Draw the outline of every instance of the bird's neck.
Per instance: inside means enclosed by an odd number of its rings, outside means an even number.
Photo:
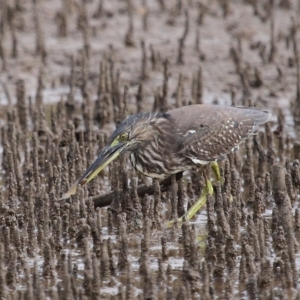
[[[148,132],[148,135],[151,134],[151,137],[148,136],[148,142],[143,144],[143,146],[137,148],[131,153],[130,158],[132,164],[135,169],[140,172],[147,176],[157,178],[165,178],[167,174],[173,173],[173,166],[176,165],[175,156],[173,155],[177,148],[177,141],[174,137],[173,127],[168,120],[163,120],[160,122],[155,124],[150,132]]]

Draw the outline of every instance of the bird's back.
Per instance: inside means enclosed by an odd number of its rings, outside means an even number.
[[[238,148],[239,144],[256,131],[259,125],[266,123],[271,117],[270,113],[251,107],[228,107],[216,105],[191,105],[168,111],[167,114],[172,122],[176,125],[176,129],[178,136],[178,155],[187,157],[195,163],[202,164],[220,159],[230,152]]]
[[[171,116],[172,119],[176,121],[177,126],[184,132],[193,129],[198,129],[202,125],[212,127],[221,122],[225,120],[232,119],[244,122],[244,124],[249,124],[250,127],[254,126],[253,130],[256,130],[258,126],[267,122],[270,120],[271,115],[269,112],[263,111],[254,107],[230,107],[218,105],[213,105],[200,104],[194,105],[186,106],[171,110],[166,113]]]

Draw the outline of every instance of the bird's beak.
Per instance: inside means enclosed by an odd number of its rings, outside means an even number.
[[[77,190],[78,185],[84,186],[86,184],[94,178],[102,170],[110,163],[118,157],[125,146],[127,144],[121,143],[116,144],[118,145],[110,146],[106,146],[101,153],[92,164],[86,171],[78,181],[64,194],[62,196],[61,200],[69,198],[70,196],[75,194]]]

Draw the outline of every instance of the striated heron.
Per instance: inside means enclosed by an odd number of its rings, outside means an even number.
[[[184,171],[192,168],[196,165],[203,165],[221,160],[229,153],[237,150],[240,144],[257,130],[260,125],[268,122],[272,114],[252,107],[228,107],[216,105],[191,105],[171,110],[165,113],[156,112],[135,114],[129,117],[120,124],[111,136],[107,145],[93,163],[62,198],[67,198],[76,193],[78,184],[82,186],[90,181],[103,169],[120,155],[128,153],[132,164],[136,170],[149,177],[162,179],[169,175]],[[212,193],[211,183],[206,178],[206,189],[198,201],[187,213],[186,218],[190,219],[200,208],[205,202],[207,193]],[[218,179],[220,180],[219,170],[215,162],[213,166]]]

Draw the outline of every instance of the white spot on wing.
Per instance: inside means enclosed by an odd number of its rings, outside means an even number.
[[[194,130],[189,130],[188,133],[193,134],[197,132]]]

